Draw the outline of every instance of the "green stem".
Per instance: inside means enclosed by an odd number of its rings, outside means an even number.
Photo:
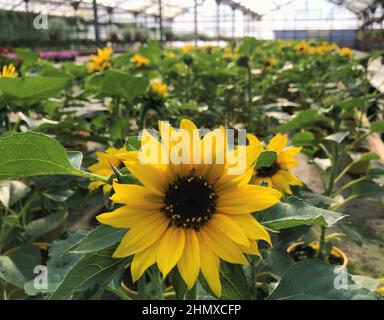
[[[340,192],[354,185],[355,184],[365,180],[366,178],[367,177],[363,177],[353,180],[350,181],[338,189],[334,194],[335,195],[341,194],[340,193]]]
[[[105,183],[108,183],[108,178],[106,178],[102,176],[92,173],[80,170],[74,170],[73,174],[77,176],[79,176],[87,178],[91,180],[99,180]]]
[[[144,274],[138,281],[138,296],[140,300],[145,300],[147,299],[146,288],[146,275]]]
[[[247,105],[247,111],[246,115],[247,117],[247,127],[248,131],[250,129],[251,117],[252,98],[252,77],[251,68],[248,64],[247,69],[247,77],[248,75],[247,82]]]
[[[352,195],[348,197],[343,201],[336,205],[337,206],[332,207],[332,210],[336,211],[336,210],[350,201],[358,197],[357,195]]]

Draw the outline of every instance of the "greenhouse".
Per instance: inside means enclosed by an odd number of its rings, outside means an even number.
[[[161,315],[160,310],[170,310],[169,316],[174,318],[176,308],[191,300],[220,303],[219,313],[239,316],[240,309],[253,312],[263,304],[222,304],[220,300],[384,300],[384,1],[376,0],[141,0],[0,0],[0,306],[9,304],[4,300],[124,300],[122,308],[139,306],[140,300],[159,300],[136,311],[143,315]]]

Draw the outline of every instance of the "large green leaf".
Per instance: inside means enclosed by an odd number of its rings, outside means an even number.
[[[23,288],[25,283],[26,282],[32,279],[36,276],[33,272],[36,265],[41,265],[41,257],[40,250],[36,247],[30,244],[27,244],[22,246],[18,247],[13,250],[6,256],[0,256],[0,279],[3,279],[4,281],[20,288]]]
[[[375,121],[371,123],[370,127],[370,131],[373,132],[378,132],[383,133],[384,131],[384,120],[377,120],[379,121]]]
[[[66,275],[64,279],[54,291],[50,294],[49,299],[60,300],[70,299],[78,294],[97,287],[105,287],[121,269],[124,263],[124,259],[118,259],[112,258],[114,248],[109,248],[96,252],[87,254],[81,259],[74,266]]]
[[[11,179],[29,176],[48,175],[52,174],[75,175],[82,175],[81,171],[74,168],[71,163],[63,147],[55,140],[46,135],[34,132],[29,132],[25,133],[19,133],[13,134],[0,138],[0,180]]]
[[[384,199],[384,185],[376,184],[375,182],[371,181],[361,181],[353,186],[352,191],[352,196],[356,198],[367,198]]]
[[[27,107],[39,103],[43,100],[56,96],[66,85],[68,82],[68,78],[58,77],[28,77],[24,78],[0,78],[0,92],[4,97],[7,103],[23,107]]]
[[[55,290],[65,278],[68,273],[84,255],[82,254],[73,253],[65,254],[68,249],[78,242],[88,234],[88,231],[84,230],[77,230],[75,231],[69,231],[64,238],[56,240],[50,245],[49,252],[49,259],[47,265],[48,272],[47,287],[46,289],[38,289],[33,285],[33,281],[29,281],[24,285],[24,289],[28,295],[46,294]]]
[[[276,131],[288,131],[290,130],[304,128],[309,127],[315,123],[316,122],[324,119],[324,116],[320,114],[318,110],[311,109],[307,109],[309,110],[306,110],[296,114],[294,118],[293,118],[289,121],[288,122],[277,127]]]
[[[295,196],[290,196],[286,202],[281,202],[272,207],[265,210],[257,214],[257,217],[260,222],[267,227],[272,229],[279,230],[304,225],[319,225],[325,227],[329,227],[345,217],[343,214],[325,209],[317,208],[311,205],[305,201]]]
[[[278,285],[267,299],[292,300],[374,300],[378,299],[376,294],[366,289],[359,286],[354,282],[349,274],[340,271],[334,267],[318,260],[305,260],[291,266],[284,275]]]
[[[121,241],[127,231],[126,229],[118,229],[105,225],[101,225],[88,234],[89,235],[82,239],[76,244],[68,250],[69,252],[80,253],[87,253],[92,252],[99,251],[108,247],[116,243]]]
[[[106,95],[113,97],[124,98],[130,101],[139,96],[144,94],[148,88],[149,82],[146,78],[137,77],[127,74],[121,72],[109,70],[106,74],[103,82],[101,88],[101,92]]]

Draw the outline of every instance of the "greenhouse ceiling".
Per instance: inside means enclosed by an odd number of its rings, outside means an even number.
[[[88,20],[94,19],[93,0],[82,0],[78,1],[70,0],[0,0],[0,10],[17,11],[22,11],[54,13],[63,16],[78,16]],[[112,12],[114,16],[134,15],[139,14],[156,17],[160,16],[160,11],[159,0],[96,0],[99,16],[101,20],[107,18]],[[235,9],[251,15],[262,16],[296,0],[257,1],[247,0],[217,0],[219,3],[228,5]],[[161,15],[163,19],[172,19],[184,13],[194,7],[197,2],[198,5],[206,0],[161,0]],[[344,6],[353,12],[358,14],[378,5],[382,5],[380,0],[329,0],[333,3]]]

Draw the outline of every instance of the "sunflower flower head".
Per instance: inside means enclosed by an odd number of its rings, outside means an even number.
[[[194,48],[195,47],[191,44],[189,44],[185,45],[182,49],[182,52],[186,54],[191,53]]]
[[[307,42],[303,41],[302,41],[296,45],[295,48],[296,52],[300,54],[305,53],[307,53],[310,47],[309,46]]]
[[[161,98],[165,98],[168,94],[168,87],[164,82],[159,79],[155,79],[151,80],[151,90],[153,93]]]
[[[128,151],[124,147],[119,149],[113,148],[115,147],[111,147],[102,152],[95,152],[98,159],[98,162],[88,167],[88,170],[96,174],[106,178],[110,177],[113,173],[112,164],[116,169],[120,169],[125,166],[123,162],[124,154]],[[88,185],[88,189],[92,191],[103,185],[103,192],[108,193],[112,189],[111,185],[103,183],[102,181],[93,181]]]
[[[92,55],[87,65],[89,74],[90,73],[97,72],[102,72],[112,67],[112,65],[110,61],[110,58],[113,52],[112,48],[107,47],[103,49],[98,48],[97,51],[97,55]]]
[[[301,147],[294,147],[292,146],[286,147],[288,140],[287,134],[278,134],[272,138],[266,148],[262,148],[260,153],[258,155],[258,159],[263,151],[272,151],[276,153],[276,159],[272,165],[268,167],[261,167],[255,171],[254,183],[257,185],[265,184],[287,194],[292,194],[291,186],[302,186],[301,181],[292,173],[289,170],[298,166],[298,162],[295,158],[297,154],[301,151]],[[261,145],[260,142],[254,135],[248,135],[251,145]]]
[[[265,63],[265,68],[268,70],[272,70],[272,69],[277,63],[277,59],[273,57],[272,57],[268,59],[267,60]]]
[[[172,51],[167,51],[166,55],[168,59],[169,58],[172,59],[176,57],[176,53]]]
[[[149,65],[150,64],[150,60],[142,55],[136,54],[131,58],[131,62],[135,63],[135,66],[138,68]]]
[[[349,48],[345,47],[340,50],[340,55],[344,57],[351,58],[353,54],[352,50]]]
[[[14,65],[12,64],[7,65],[9,66],[5,65],[3,66],[0,73],[0,78],[13,78],[17,77],[16,69]]]
[[[250,213],[271,207],[279,201],[282,193],[272,188],[249,184],[252,174],[257,146],[240,146],[230,151],[226,142],[226,130],[222,128],[211,131],[201,138],[198,129],[191,121],[185,119],[180,122],[180,129],[176,129],[165,122],[159,122],[160,140],[156,139],[147,129],[141,133],[141,150],[128,152],[124,163],[129,171],[143,184],[137,185],[114,183],[113,187],[115,192],[111,197],[112,202],[124,205],[117,209],[97,216],[99,222],[118,228],[129,229],[114,253],[116,258],[132,256],[131,271],[133,280],[137,281],[150,266],[156,263],[164,278],[175,266],[190,290],[196,282],[200,272],[204,277],[212,290],[217,296],[221,295],[219,268],[221,259],[229,263],[248,265],[246,254],[259,255],[257,240],[264,240],[271,243],[269,234]],[[234,170],[240,162],[244,164],[243,170],[238,171]]]

